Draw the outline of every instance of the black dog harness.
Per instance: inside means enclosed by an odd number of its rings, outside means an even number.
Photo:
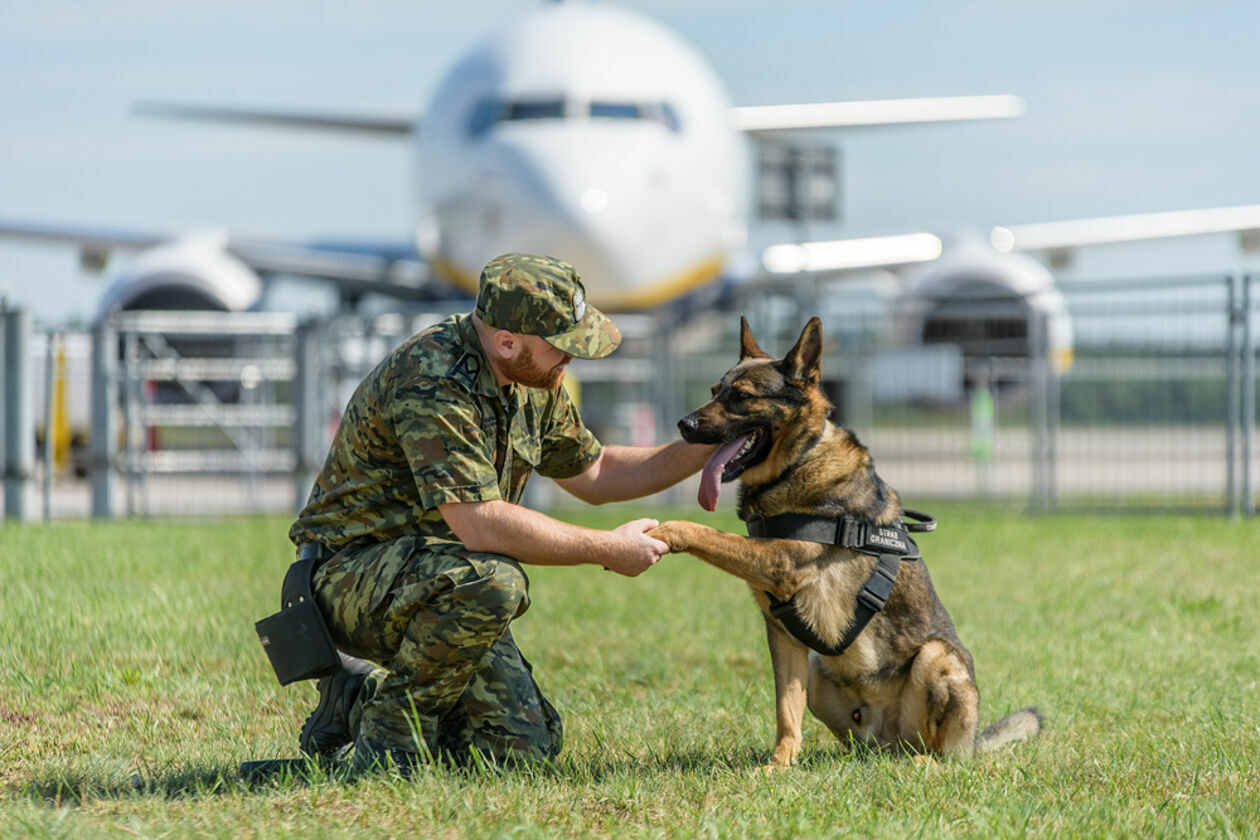
[[[746,521],[749,536],[810,541],[849,549],[877,557],[875,569],[858,593],[854,621],[836,646],[828,646],[799,615],[795,596],[784,602],[767,592],[769,611],[797,640],[823,655],[839,656],[853,643],[873,617],[883,609],[896,582],[901,560],[921,560],[922,554],[908,532],[930,532],[936,528],[936,519],[921,512],[905,509],[902,516],[915,521],[881,526],[849,516],[830,518],[805,514],[785,514],[768,517],[754,515]]]

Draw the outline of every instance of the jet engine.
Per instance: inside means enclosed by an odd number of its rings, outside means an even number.
[[[95,315],[97,323],[119,310],[244,311],[254,306],[261,298],[263,283],[255,271],[228,252],[226,233],[196,233],[146,250],[124,266],[113,278],[103,294]],[[234,381],[156,382],[151,397],[156,403],[183,403],[196,399],[193,392],[212,393],[219,402],[236,402],[240,397],[240,383]],[[165,341],[165,348],[178,356],[200,358],[231,358],[237,350],[233,339],[226,337],[176,337]],[[120,358],[124,351],[120,344]]]
[[[249,309],[257,303],[262,293],[262,282],[254,270],[227,252],[227,234],[205,233],[186,236],[143,252],[116,274],[103,294],[95,315],[97,322],[116,310],[200,310],[239,311]]]
[[[953,344],[965,358],[1029,358],[1043,347],[1055,370],[1061,374],[1072,365],[1074,334],[1064,298],[1045,266],[1022,254],[1003,254],[981,247],[962,247],[948,252],[911,280],[909,292],[899,304],[896,321],[898,336],[905,344]]]

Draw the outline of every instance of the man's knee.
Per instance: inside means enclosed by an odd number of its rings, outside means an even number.
[[[498,618],[505,623],[523,613],[529,606],[528,579],[518,563],[510,557],[495,554],[478,553],[467,556],[478,575],[455,587],[455,596],[475,604],[477,610]]]

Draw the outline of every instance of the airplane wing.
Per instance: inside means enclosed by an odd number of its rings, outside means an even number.
[[[409,300],[444,296],[431,279],[428,267],[409,243],[345,242],[282,243],[222,233],[222,249],[258,272],[263,279],[281,275],[301,276],[329,282],[348,298],[373,293]],[[147,116],[305,128],[331,129],[392,136],[411,134],[418,129],[419,120],[411,114],[341,114],[202,106],[151,102],[143,102],[136,105],[136,112]],[[101,226],[33,222],[0,219],[0,237],[77,245],[84,267],[100,271],[112,251],[150,248],[184,238],[188,233],[163,230],[130,230]]]
[[[419,120],[415,114],[341,114],[306,112],[291,110],[272,110],[203,106],[154,102],[139,102],[133,109],[138,115],[163,118],[263,125],[281,127],[338,130],[381,135],[405,135],[418,132]]]
[[[989,235],[990,244],[998,252],[1028,251],[1045,253],[1054,262],[1060,261],[1074,249],[1090,246],[1208,234],[1238,233],[1245,250],[1260,250],[1260,205],[1237,206],[1101,217],[1043,223],[993,227]],[[892,268],[936,260],[944,250],[942,240],[933,233],[919,232],[877,237],[777,244],[767,247],[762,254],[762,265],[769,274],[792,274],[800,272],[838,272],[875,268]]]
[[[1242,233],[1244,247],[1255,244],[1260,231],[1260,205],[1236,206],[1141,214],[1121,215],[1045,223],[994,227],[990,233],[990,242],[997,251],[1006,252],[1018,250],[1059,253],[1083,246],[1217,233]]]
[[[971,96],[830,102],[737,107],[733,109],[736,129],[751,133],[817,128],[847,128],[883,125],[1016,118],[1025,114],[1024,100],[1014,95]],[[279,110],[205,106],[142,101],[135,106],[136,113],[143,116],[188,120],[253,124],[285,127],[341,130],[388,135],[418,133],[420,122],[415,114],[340,114]]]
[[[231,236],[225,249],[264,276],[287,275],[319,279],[333,285],[345,296],[354,297],[369,293],[405,300],[431,300],[437,291],[427,264],[421,261],[412,250],[406,257],[398,246],[373,252],[371,245],[359,246],[344,242],[341,249],[318,244],[298,245],[252,240]]]
[[[424,300],[443,295],[434,284],[427,265],[407,243],[333,241],[306,243],[285,243],[228,234],[222,234],[223,250],[255,270],[264,279],[283,275],[313,278],[333,285],[345,296],[373,293],[406,300]],[[156,230],[126,230],[101,226],[56,224],[0,219],[0,237],[76,245],[85,266],[100,270],[111,251],[144,249],[179,240],[190,234]]]
[[[943,241],[933,233],[919,232],[915,233],[876,237],[779,244],[768,247],[762,253],[762,265],[770,274],[793,274],[801,272],[833,272],[874,268],[889,268],[935,260],[942,254]]]
[[[898,124],[1016,118],[1026,113],[1023,98],[1012,95],[973,96],[854,101],[734,107],[734,119],[737,129],[752,134],[801,129],[830,128],[846,128]]]

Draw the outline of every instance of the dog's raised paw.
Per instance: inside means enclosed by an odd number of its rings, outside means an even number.
[[[646,535],[667,543],[670,547],[672,552],[682,552],[686,550],[687,543],[684,537],[685,523],[675,520],[664,522],[648,531]]]

